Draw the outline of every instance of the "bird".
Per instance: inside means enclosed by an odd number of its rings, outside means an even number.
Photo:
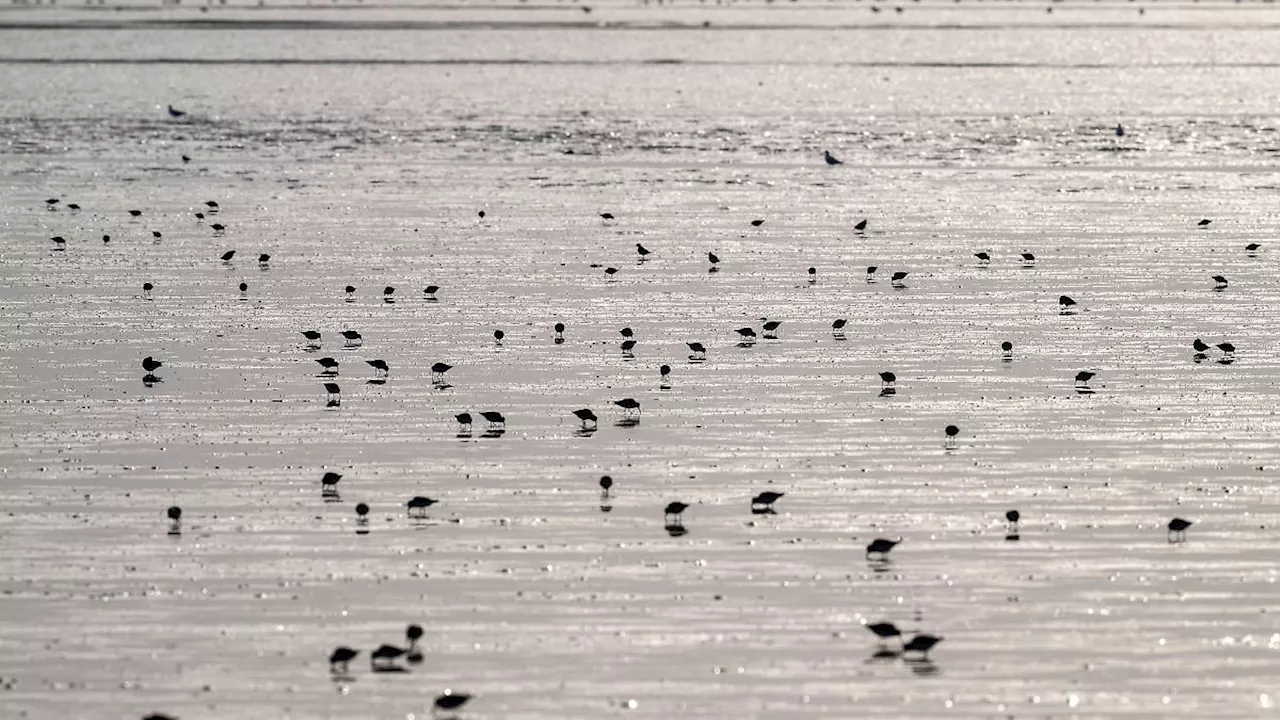
[[[1205,227],[1212,223],[1211,219],[1203,218],[1197,222],[1197,226],[1201,228]]]
[[[182,509],[178,506],[172,506],[167,509],[167,517],[176,524],[181,521]]]
[[[706,350],[702,343],[698,342],[686,342],[686,344],[692,353],[691,358],[700,359],[706,359]]]
[[[893,273],[891,279],[891,285],[898,288],[905,287],[904,280],[908,275],[910,271],[900,271]]]
[[[647,259],[647,256],[651,254],[651,251],[647,249],[641,244],[637,243],[636,245],[636,249],[640,259],[643,260]]]
[[[828,150],[824,150],[824,159],[827,165],[837,165],[844,163],[831,154]]]
[[[690,506],[683,502],[675,501],[668,504],[665,509],[664,516],[664,520],[672,519],[675,524],[680,524],[682,517],[682,513]]]
[[[322,488],[334,488],[342,478],[344,476],[335,472],[329,471],[322,476]]]
[[[470,701],[472,696],[464,693],[453,693],[447,690],[444,694],[436,697],[433,704],[433,712],[437,710],[455,710],[460,708]]]
[[[444,384],[444,375],[453,368],[453,366],[443,362],[436,362],[430,367],[433,375],[433,380],[439,384]]]
[[[344,292],[346,296],[346,300],[350,302],[354,300],[354,294],[356,290],[355,286],[348,285],[344,287]]]
[[[785,495],[785,493],[769,491],[765,491],[756,495],[752,498],[751,505],[752,509],[760,508],[772,510],[772,504]]]
[[[1002,354],[1005,359],[1011,359],[1013,354],[1013,346],[1012,342],[1008,341],[1001,342],[1001,348]]]
[[[106,244],[110,242],[111,238],[112,237],[108,234],[103,234],[102,239],[103,243]]]
[[[175,109],[170,103],[167,108],[169,116],[173,118],[178,118],[183,117],[187,115],[186,111]]]
[[[493,336],[497,344],[501,344],[503,339],[505,336],[504,330],[493,330]]]
[[[834,332],[838,332],[844,329],[847,323],[847,320],[843,318],[838,318],[832,322],[831,327]]]
[[[757,335],[753,328],[748,327],[744,327],[736,330],[737,333],[742,337],[744,341],[748,341],[757,337]]]
[[[142,718],[142,720],[179,720],[172,716],[162,713],[152,713]]]
[[[586,429],[589,422],[593,427],[597,425],[598,421],[597,417],[593,411],[583,407],[582,409],[574,410],[573,413],[581,422],[583,428]]]
[[[1220,350],[1226,355],[1233,357],[1236,349],[1233,343],[1227,342],[1216,344],[1216,347]]]
[[[1125,130],[1122,124],[1117,124],[1114,131],[1117,137],[1123,137],[1125,134]]]
[[[601,477],[598,484],[604,493],[609,493],[613,485],[613,480],[610,476],[606,475]]]
[[[151,373],[163,366],[162,362],[154,359],[152,356],[148,356],[142,360],[142,366],[146,372]]]
[[[390,303],[394,301],[393,296],[396,289],[392,286],[386,286],[383,291],[384,302]]]
[[[138,217],[142,215],[142,211],[134,209],[128,211],[129,215],[133,217]]]
[[[1176,542],[1185,541],[1186,537],[1186,531],[1194,522],[1179,518],[1174,518],[1167,524],[1169,542]]]
[[[1010,510],[1005,513],[1005,517],[1008,524],[1010,533],[1015,533],[1017,532],[1020,519],[1020,512],[1015,509],[1014,510]]]
[[[479,219],[484,219],[486,216],[486,212],[483,210],[479,210],[481,211],[478,211],[477,215]]]
[[[185,154],[183,154],[180,156],[183,163],[188,163],[191,161],[191,157]]]
[[[760,227],[765,221],[762,219],[755,219],[749,223],[754,227]]]
[[[632,351],[637,343],[637,341],[633,340],[625,340],[620,344],[620,348],[624,354],[624,355],[631,356]]]
[[[437,500],[423,496],[415,496],[405,503],[410,516],[424,517],[427,509],[432,505],[438,502]]]
[[[161,231],[156,230],[152,230],[152,235],[154,239],[158,240],[162,238],[162,234]]]
[[[866,280],[869,284],[875,282],[874,276],[878,269],[878,266],[868,266],[866,269]]]
[[[220,259],[225,262],[229,262],[233,258],[236,253],[236,250],[229,250],[221,255]]]
[[[472,416],[466,412],[455,414],[455,419],[459,425],[459,432],[469,432],[472,425]]]
[[[154,286],[151,282],[144,282],[142,287],[143,293],[145,299],[149,299]]]
[[[366,360],[366,363],[374,369],[384,375],[389,375],[389,367],[385,360],[379,359],[375,359],[373,360]]]
[[[985,252],[976,252],[974,255],[978,260],[980,266],[984,266],[988,265],[990,261],[990,257],[989,253]]]
[[[615,219],[615,216],[611,213],[605,212],[598,214],[600,218],[605,221],[610,221]]]
[[[807,269],[807,273],[809,280],[809,284],[816,284],[817,280],[816,274],[817,272],[815,267],[810,267]]]
[[[61,250],[65,249],[66,241],[62,236],[55,236],[49,239],[55,244],[55,250]]]
[[[640,403],[636,400],[632,398],[624,398],[624,399],[613,401],[614,404],[624,409],[624,416],[633,413],[640,414]]]
[[[341,394],[340,386],[336,383],[325,383],[324,386],[326,391],[329,395],[329,402],[332,404],[340,403],[340,392]]]
[[[330,654],[329,659],[331,670],[335,675],[340,672],[344,674],[348,672],[348,665],[351,660],[358,656],[359,651],[345,646],[339,646]]]
[[[1250,243],[1245,246],[1245,248],[1248,252],[1253,253],[1260,249],[1260,243]]]
[[[311,330],[301,331],[304,338],[308,340],[313,342],[317,342],[321,340],[321,333],[318,331]]]
[[[439,287],[435,285],[431,285],[424,288],[424,294],[428,300],[434,300],[436,293],[439,289]]]
[[[896,374],[890,371],[879,372],[879,376],[882,382],[882,387],[894,387],[896,383]]]
[[[1225,289],[1228,285],[1228,281],[1224,276],[1220,275],[1215,275],[1210,278],[1216,282],[1215,289]]]
[[[323,369],[323,374],[334,376],[338,375],[339,369],[339,363],[335,358],[329,357],[326,357],[315,360]]]
[[[923,657],[927,659],[928,653],[935,645],[943,640],[943,638],[925,634],[917,634],[910,641],[904,644],[903,649],[904,652],[919,652]]]
[[[367,516],[370,510],[369,506],[363,502],[358,504],[355,509],[359,520],[367,520]]]
[[[614,275],[618,272],[618,269],[614,267],[606,267],[604,271],[607,279],[612,279]]]
[[[629,327],[624,327],[619,331],[621,335],[625,338],[632,338],[634,335],[634,331]]]
[[[866,554],[869,558],[872,555],[878,555],[884,558],[896,545],[901,543],[903,539],[892,540],[881,538],[877,538],[867,545],[866,550]]]
[[[565,330],[565,325],[561,322],[557,322],[553,327],[555,334],[555,340],[562,342],[564,339],[563,334]]]
[[[224,224],[218,223],[214,223],[210,225],[210,227],[216,235],[220,235],[224,233],[226,228]]]
[[[1075,381],[1076,385],[1086,385],[1096,374],[1095,372],[1087,371],[1080,371],[1075,376]]]
[[[345,330],[340,333],[346,340],[348,345],[357,344],[362,344],[363,340],[362,336],[358,331],[350,330]]]
[[[65,206],[69,210],[73,211],[77,211],[81,209],[80,205],[76,203],[69,203]]]
[[[659,367],[660,379],[664,382],[668,382],[671,369],[669,365],[664,364]]]
[[[216,212],[219,210],[220,206],[218,202],[210,200],[204,202],[204,205],[209,208],[210,212]]]
[[[387,644],[383,644],[370,654],[371,665],[375,671],[381,669],[385,669],[392,665],[396,659],[405,654],[405,649]]]
[[[1064,312],[1068,312],[1070,308],[1074,307],[1078,303],[1072,298],[1065,295],[1061,295],[1058,300],[1060,306]]]
[[[710,263],[714,266],[720,262],[720,258],[713,252],[708,252],[707,256]]]
[[[248,284],[242,281],[238,286],[239,291],[243,294],[247,292],[248,288]]]
[[[868,219],[863,219],[855,224],[854,227],[855,231],[861,232],[865,230],[868,226]]]
[[[1035,264],[1036,258],[1034,254],[1027,252],[1023,252],[1025,253],[1021,253],[1022,262],[1024,267],[1029,267]]]
[[[505,417],[501,412],[493,411],[486,411],[480,413],[482,417],[490,423],[491,428],[505,427]]]
[[[52,210],[56,210],[56,206],[60,203],[60,199],[56,198],[50,198],[45,201],[47,206],[47,209]]]
[[[946,438],[944,442],[946,447],[950,448],[954,448],[957,442],[956,438],[959,432],[959,428],[954,425],[947,425],[944,430]]]
[[[901,641],[902,633],[892,622],[880,622],[866,625],[867,629],[883,641],[890,638],[899,638]]]
[[[418,643],[424,634],[423,628],[417,624],[409,624],[406,629],[406,639],[409,644],[406,659],[409,663],[415,664],[423,662],[424,656],[418,648]]]
[[[762,328],[767,336],[772,335],[782,323],[782,321],[768,321],[763,324]]]
[[[1195,338],[1193,342],[1193,349],[1199,353],[1203,353],[1209,350],[1210,346],[1205,343],[1199,338]]]

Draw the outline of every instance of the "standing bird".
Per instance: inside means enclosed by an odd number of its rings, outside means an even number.
[[[331,672],[335,674],[345,674],[349,671],[348,665],[351,660],[358,656],[359,651],[343,646],[339,646],[330,654],[329,659],[331,667]]]
[[[1245,246],[1246,251],[1252,255],[1257,252],[1260,248],[1260,243],[1250,243]]]
[[[230,262],[236,254],[236,250],[231,250],[221,254],[220,259],[224,262]]]
[[[987,267],[990,262],[990,254],[984,251],[975,253],[973,256],[977,258],[979,267]]]
[[[356,292],[356,288],[351,285],[347,285],[344,289],[345,297],[346,302],[354,302],[354,293]]]
[[[737,335],[738,333],[744,342],[749,342],[755,339],[757,335],[753,328],[747,327],[736,329]]]
[[[667,505],[664,512],[664,521],[670,521],[674,524],[681,524],[682,520],[682,513],[690,506],[684,502],[674,501]]]
[[[612,213],[606,212],[599,214],[599,217],[606,222],[614,220],[616,218]]]
[[[1215,275],[1210,277],[1215,283],[1215,289],[1220,290],[1225,289],[1228,285],[1228,281],[1224,276],[1220,275]]]
[[[1184,542],[1186,539],[1186,531],[1194,522],[1179,518],[1173,518],[1167,525],[1169,542]]]
[[[444,376],[453,366],[443,362],[436,362],[430,367],[433,375],[433,381],[438,384],[445,384]]]
[[[470,432],[472,425],[472,416],[466,412],[455,414],[455,419],[459,425],[459,432]]]
[[[598,418],[592,410],[583,407],[582,409],[574,410],[573,413],[581,422],[582,428],[586,430],[590,422],[592,427],[598,426]]]
[[[812,267],[812,266],[807,269],[808,281],[810,285],[816,284],[817,280],[817,274],[816,267]]]
[[[927,660],[929,651],[938,643],[942,641],[943,638],[925,634],[918,634],[903,646],[903,652],[917,652],[921,654],[922,658]]]
[[[383,292],[383,298],[385,303],[393,303],[394,301],[393,294],[394,296],[395,288],[392,286],[385,286]]]
[[[564,343],[564,338],[565,324],[561,322],[557,322],[553,327],[554,333],[554,339],[557,344]]]
[[[668,383],[671,370],[670,366],[666,364],[662,364],[659,369],[660,377],[660,381],[664,384]]]
[[[226,226],[220,223],[214,223],[209,226],[217,237],[225,234]]]
[[[698,342],[686,342],[687,347],[689,348],[692,354],[690,357],[691,360],[706,360],[706,350],[702,343]]]
[[[371,666],[374,671],[383,671],[394,668],[394,661],[405,654],[405,650],[401,648],[387,644],[383,644],[371,653],[370,657],[371,661]]]
[[[347,346],[352,346],[362,344],[363,340],[362,336],[358,331],[350,330],[345,330],[340,333],[346,341]]]
[[[127,211],[129,215],[136,218],[142,215],[142,211],[134,209]]]
[[[425,299],[432,302],[437,301],[436,292],[438,291],[439,287],[435,285],[430,285],[423,289]]]
[[[624,327],[619,331],[621,335],[625,338],[632,338],[634,335],[634,331],[629,327]]]
[[[959,432],[959,428],[954,425],[947,425],[944,430],[945,435],[944,446],[947,448],[952,449],[956,447],[957,443],[957,436]]]
[[[331,471],[325,473],[322,477],[322,489],[335,489],[340,480],[342,479],[343,475]]]
[[[324,385],[325,389],[329,396],[328,401],[331,406],[339,405],[341,401],[341,391],[340,386],[336,383],[325,383]]]
[[[624,417],[633,413],[637,415],[640,414],[640,403],[636,400],[632,398],[625,398],[625,399],[613,401],[615,405],[621,407],[624,411]]]
[[[1013,356],[1013,344],[1009,341],[1005,341],[1001,343],[1002,358],[1006,360],[1011,360]]]
[[[636,248],[639,258],[641,262],[645,261],[651,253],[651,251],[647,249],[641,244],[637,243]]]
[[[315,360],[322,368],[322,374],[332,376],[337,376],[339,371],[339,363],[335,358],[329,357],[326,357]]]
[[[865,231],[868,226],[868,219],[863,219],[854,225],[854,229],[859,233]]]
[[[904,280],[908,275],[910,271],[898,271],[893,274],[891,278],[891,285],[896,288],[900,288],[905,287]]]
[[[505,428],[505,417],[501,412],[495,411],[485,411],[480,413],[482,417],[490,423],[490,428],[492,429]]]
[[[182,513],[180,506],[170,506],[167,511],[167,516],[171,523],[169,534],[173,535],[180,534],[180,524]]]
[[[619,270],[615,267],[606,267],[604,271],[607,280],[613,280],[615,275]]]
[[[824,160],[826,164],[830,166],[843,164],[843,162],[831,154],[828,150],[824,150]]]
[[[147,373],[151,373],[163,366],[163,362],[153,359],[153,356],[147,356],[142,362],[142,366]]]
[[[1229,357],[1234,357],[1236,349],[1233,343],[1227,342],[1216,344],[1216,347]]]
[[[50,198],[45,201],[47,209],[51,211],[56,211],[58,203],[61,201],[57,198]]]
[[[1206,227],[1212,223],[1212,219],[1202,219],[1198,221],[1197,225],[1200,229]]]
[[[265,266],[269,263],[271,256],[270,254],[263,253],[259,255],[258,260],[260,266]]]
[[[1203,342],[1200,338],[1196,338],[1193,342],[1193,349],[1198,353],[1203,353],[1209,350],[1210,346]]]
[[[384,376],[389,376],[389,366],[384,360],[378,359],[366,360],[366,363]]]
[[[408,514],[412,517],[425,517],[429,507],[437,503],[437,500],[423,496],[416,496],[409,500],[406,504]]]
[[[866,283],[874,283],[875,281],[874,276],[878,269],[878,266],[868,266],[866,269]]]
[[[751,503],[751,508],[754,512],[758,509],[772,511],[772,505],[779,499],[783,497],[785,493],[769,491],[765,491],[753,497]]]
[[[782,321],[768,321],[763,324],[762,328],[764,332],[764,336],[767,338],[776,338],[776,332],[782,323]]]
[[[1027,252],[1021,254],[1022,262],[1024,267],[1030,267],[1034,266],[1036,262],[1036,258],[1034,254]]]
[[[1062,314],[1067,314],[1071,313],[1073,308],[1077,305],[1076,301],[1070,297],[1065,295],[1061,295],[1058,300]]]
[[[1090,371],[1080,371],[1075,376],[1075,384],[1078,386],[1087,386],[1088,382],[1097,374]]]
[[[417,624],[409,624],[406,629],[406,639],[409,644],[406,659],[410,664],[417,664],[422,662],[424,658],[418,647],[418,643],[424,635],[423,628]]]
[[[866,550],[866,555],[869,559],[871,555],[878,555],[882,559],[886,559],[888,554],[894,547],[902,542],[902,538],[892,540],[881,538],[877,538],[867,545]]]
[[[501,345],[504,338],[505,334],[503,330],[498,329],[493,331],[493,335],[496,344]]]
[[[707,256],[709,261],[712,266],[712,270],[715,270],[721,259],[713,252],[708,252]]]
[[[154,285],[150,282],[144,282],[142,287],[144,300],[150,300],[152,299],[151,295],[154,288]]]
[[[176,109],[170,103],[167,107],[168,114],[172,118],[180,118],[186,116],[188,112]]]
[[[759,228],[758,227],[762,226],[765,221],[762,219],[755,219],[750,222],[751,226]]]
[[[302,331],[304,338],[314,344],[318,344],[321,339],[321,333],[313,330],[309,330],[305,331]]]
[[[606,475],[601,477],[598,483],[601,489],[603,494],[608,495],[613,487],[614,482],[611,476]]]
[[[50,238],[55,246],[54,250],[65,250],[66,244],[66,240],[61,236],[55,236]]]
[[[162,240],[162,235],[161,231],[153,230],[152,233],[153,238],[157,241]]]
[[[890,371],[885,371],[879,373],[883,388],[893,388],[896,384],[896,374]]]
[[[845,328],[847,324],[847,320],[843,318],[838,318],[832,322],[831,326],[833,333],[840,333]]]
[[[1007,525],[1008,534],[1015,535],[1018,533],[1020,520],[1020,513],[1017,509],[1006,511],[1005,516],[1008,526]]]

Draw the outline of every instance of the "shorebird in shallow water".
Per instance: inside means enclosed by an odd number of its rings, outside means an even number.
[[[785,493],[769,491],[765,491],[753,497],[751,503],[751,508],[754,512],[759,510],[772,511],[772,507],[774,503],[785,495]]]
[[[868,266],[866,269],[866,283],[875,283],[875,274],[878,270],[878,266]]]
[[[340,646],[333,651],[329,657],[331,671],[335,674],[346,674],[348,671],[348,665],[351,660],[358,656],[359,651],[344,646]]]
[[[393,662],[406,653],[405,649],[394,646],[385,643],[373,651],[370,656],[371,663],[371,667],[375,672],[392,670],[393,672],[396,668]]]
[[[954,449],[957,444],[957,436],[959,432],[959,428],[954,425],[947,425],[944,430],[945,437],[944,444],[945,448]]]
[[[990,264],[990,254],[984,251],[982,252],[978,252],[974,254],[978,261],[978,267],[986,267]]]
[[[466,412],[465,412],[454,415],[459,425],[459,432],[469,432],[472,427],[472,416]]]
[[[366,364],[370,366],[383,376],[389,375],[389,365],[384,360],[378,359],[366,360]]]
[[[596,427],[598,423],[598,419],[594,412],[586,408],[581,408],[583,409],[574,410],[573,413],[580,421],[583,429],[587,429],[590,422],[591,427]]]
[[[688,342],[686,343],[692,354],[690,357],[691,360],[706,360],[706,350],[702,343],[698,342]]]
[[[882,622],[880,623],[869,624],[865,627],[880,639],[882,643],[891,638],[897,638],[900,642],[902,639],[902,633],[892,622]]]
[[[886,558],[888,553],[898,544],[902,543],[902,537],[894,540],[878,538],[866,546],[866,556],[869,557],[873,555],[877,555],[882,559]]]
[[[640,403],[633,398],[623,398],[625,399],[613,401],[615,405],[621,407],[624,411],[624,416],[640,414]]]
[[[433,376],[433,381],[437,384],[444,384],[445,380],[444,377],[447,372],[452,369],[452,366],[443,362],[437,362],[432,365],[431,369]]]
[[[408,514],[412,517],[425,517],[429,507],[437,503],[437,500],[423,496],[416,496],[409,500],[406,504]]]
[[[409,624],[406,629],[406,639],[409,644],[406,659],[409,663],[416,664],[422,662],[424,658],[418,647],[418,643],[424,635],[423,629],[420,625],[414,624]]]
[[[1036,262],[1036,258],[1034,254],[1027,252],[1021,253],[1021,257],[1023,265],[1023,267],[1030,267],[1034,266]]]
[[[444,694],[436,697],[433,704],[433,713],[440,710],[449,711],[458,710],[471,700],[472,696],[464,693],[454,693],[447,689]]]
[[[1001,343],[1002,358],[1006,360],[1011,360],[1013,356],[1013,344],[1009,341],[1005,341]]]
[[[1167,525],[1169,542],[1173,543],[1178,542],[1184,542],[1186,539],[1186,531],[1194,522],[1179,518],[1174,518]]]
[[[943,638],[925,634],[918,634],[903,646],[904,652],[919,652],[923,658],[927,659],[928,653],[935,645],[943,640]]]
[[[897,288],[901,288],[905,287],[904,279],[909,275],[909,271],[899,271],[894,273],[891,278],[891,286]]]
[[[185,111],[179,110],[175,108],[171,104],[167,106],[168,115],[173,118],[180,118],[186,116],[188,113]]]
[[[487,411],[481,412],[481,416],[490,423],[490,429],[496,429],[505,428],[505,417],[501,412],[495,411]]]
[[[824,160],[827,165],[839,165],[844,163],[838,159],[827,150],[824,150]]]
[[[859,233],[861,233],[867,229],[868,225],[868,219],[863,219],[854,225],[854,229]]]
[[[1228,282],[1225,276],[1219,275],[1215,275],[1210,277],[1215,283],[1215,290],[1220,290],[1224,289],[1228,286]]]
[[[676,501],[668,504],[665,509],[664,514],[664,520],[679,525],[682,521],[682,513],[690,506],[683,502]]]
[[[338,375],[339,369],[339,363],[335,358],[329,357],[326,357],[315,360],[322,368],[322,375],[333,376]]]
[[[142,366],[147,373],[151,373],[163,366],[162,362],[154,359],[152,356],[147,356],[142,362]]]

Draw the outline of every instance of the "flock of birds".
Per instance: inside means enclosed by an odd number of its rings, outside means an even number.
[[[928,662],[929,653],[943,638],[933,634],[913,633],[909,639],[893,622],[867,623],[866,628],[881,641],[875,657],[900,657]],[[407,646],[383,644],[369,653],[372,672],[406,672],[399,659],[413,665],[423,660],[418,644],[424,634],[420,625],[410,625],[406,631]],[[330,407],[341,407],[341,387],[335,382],[341,365],[335,357],[316,358]],[[750,325],[735,329],[739,346],[748,347],[759,339],[776,340],[783,321],[761,317],[760,331]],[[1194,362],[1204,361],[1213,348],[1221,352],[1219,363],[1233,363],[1236,349],[1230,341],[1211,345],[1196,337],[1192,344]],[[674,500],[664,507],[664,527],[673,538],[686,534],[682,516],[691,504]],[[335,680],[349,676],[349,664],[361,651],[339,645],[328,658]],[[883,564],[902,539],[875,538],[865,548],[867,562]],[[432,712],[457,711],[471,699],[469,694],[447,692],[435,698]],[[766,491],[751,498],[750,511],[754,514],[775,514],[774,505],[785,493]],[[623,412],[619,425],[637,425],[642,407],[634,397],[612,401]],[[438,500],[416,495],[404,503],[408,517],[421,520]],[[490,410],[478,413],[488,424],[485,436],[498,437],[505,431],[506,416],[500,411]],[[570,411],[580,424],[579,433],[590,434],[597,429],[600,417],[589,407]],[[337,502],[341,474],[327,471],[320,480],[324,499]],[[1182,543],[1192,522],[1178,517],[1167,523],[1169,543]],[[142,362],[147,387],[161,381],[156,373],[165,363],[149,355]],[[385,383],[392,369],[384,359],[364,360],[376,373],[370,384]],[[1017,509],[1006,512],[1007,540],[1018,541],[1021,515]],[[446,375],[454,366],[440,361],[431,366],[433,386],[448,387]],[[1083,370],[1074,375],[1075,391],[1085,394],[1094,392],[1089,386],[1097,371]],[[319,330],[303,330],[306,352],[319,352],[324,337]],[[895,394],[897,378],[893,371],[879,372],[882,397]],[[361,347],[364,340],[359,330],[340,330],[346,350]],[[707,350],[702,342],[688,341],[689,363],[705,362]],[[455,414],[460,437],[470,436],[473,417],[469,411]],[[610,476],[600,478],[602,510],[607,512],[614,483]],[[628,356],[637,342],[632,328],[621,328],[621,351]],[[169,507],[170,535],[181,535],[182,508]],[[368,504],[356,504],[357,533],[367,534]],[[944,427],[944,448],[954,451],[960,430],[955,424]],[[47,210],[55,211],[62,207],[73,213],[81,209],[77,203],[63,203],[58,197],[46,200]],[[1078,302],[1064,294],[1058,300],[1062,315],[1078,312]],[[205,211],[194,213],[201,223],[220,209],[217,201],[205,201]],[[670,389],[671,366],[664,364],[659,367],[660,388]],[[890,285],[902,289],[910,271],[900,270],[890,275]],[[566,326],[558,322],[553,325],[552,343],[563,344]],[[636,243],[637,262],[644,263],[652,257],[654,251]],[[988,267],[994,258],[988,251],[973,253],[979,267]],[[831,332],[840,340],[847,320],[840,317],[831,322]],[[1000,345],[1002,361],[1012,362],[1013,343],[1006,341]],[[387,285],[381,293],[384,303],[396,303],[395,288]],[[437,302],[438,285],[424,288],[423,297],[427,302]],[[68,243],[64,236],[53,236],[54,252],[64,252]],[[1023,267],[1035,267],[1036,255],[1028,252],[1019,256]],[[1229,285],[1225,276],[1213,275],[1214,289],[1221,291]],[[719,271],[720,256],[709,251],[710,273]],[[878,266],[866,267],[866,282],[877,282]],[[348,285],[343,290],[347,302],[354,302],[356,287]],[[209,226],[217,237],[225,233],[226,226],[216,222]],[[501,345],[506,334],[500,328],[492,333],[494,343]],[[842,163],[827,150],[823,158],[829,166]],[[143,283],[143,298],[149,300],[155,285]],[[237,253],[228,249],[219,258],[229,264]],[[866,231],[869,221],[863,219],[853,227],[859,233]],[[615,266],[604,269],[608,281],[620,271]],[[617,221],[613,213],[600,213],[605,224]],[[1261,247],[1256,242],[1244,248],[1252,257]],[[260,254],[257,262],[266,267],[270,254]],[[143,720],[173,720],[165,715],[152,715]],[[808,268],[809,282],[816,282],[816,268]],[[129,210],[129,217],[137,219],[144,214],[139,210]],[[156,229],[151,233],[157,243],[164,235]],[[766,222],[759,218],[749,224],[758,228]],[[1197,225],[1203,229],[1212,222],[1204,218]],[[170,107],[170,114],[180,118],[181,112]],[[248,290],[246,283],[238,285],[242,294]],[[111,235],[102,235],[103,243],[111,242]],[[896,639],[896,650],[886,644]]]

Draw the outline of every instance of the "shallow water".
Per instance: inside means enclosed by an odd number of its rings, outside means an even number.
[[[6,713],[30,718],[133,717],[160,710],[191,718],[425,717],[444,688],[475,693],[467,717],[1261,718],[1275,712],[1277,659],[1277,356],[1275,77],[1268,6],[1128,6],[1063,3],[1052,16],[1038,6],[911,5],[901,16],[854,7],[597,7],[586,23],[580,10],[422,7],[216,9],[208,15],[263,29],[193,27],[195,8],[101,13],[73,8],[4,8],[0,33],[3,337],[0,347],[0,500],[0,685]],[[945,636],[926,662],[879,658],[865,621]],[[370,673],[367,653],[422,622],[427,661],[407,675]],[[455,412],[503,411],[506,433],[459,435]],[[363,649],[347,681],[332,679],[325,657],[339,643]],[[316,357],[338,358],[341,406],[328,407]],[[1235,362],[1193,357],[1192,338],[1237,344]],[[781,318],[778,336],[739,348],[735,329]],[[682,537],[666,534],[660,512],[669,500],[688,501]],[[888,563],[868,563],[862,550],[872,538],[903,537]],[[773,516],[749,514],[748,498],[766,488],[786,493]],[[419,493],[440,499],[425,521],[407,519],[402,503]],[[1167,543],[1165,523],[1175,515],[1195,521],[1186,543]],[[320,494],[323,471],[343,472],[339,499]],[[585,435],[571,411],[594,408],[600,428]],[[164,508],[183,506],[182,535],[169,537]],[[636,425],[611,403],[627,396],[643,404]],[[1020,540],[1006,541],[1005,510],[1021,510]],[[150,354],[166,363],[148,388],[140,360]],[[372,506],[368,534],[357,534],[355,503]],[[451,363],[447,388],[431,382],[435,361]],[[633,357],[620,352],[620,327],[636,330]],[[378,357],[392,367],[384,385],[364,361]],[[881,396],[882,370],[897,373],[897,394]],[[706,362],[690,362],[687,340],[707,345]],[[1084,394],[1072,382],[1081,369],[1098,373]],[[945,425],[961,427],[956,449],[942,447]],[[363,346],[343,348],[342,329],[360,330]],[[606,501],[595,484],[606,473],[617,483]],[[1078,313],[1059,314],[1060,294],[1078,300]],[[322,331],[321,349],[306,348],[304,329]],[[46,211],[48,196],[83,209]],[[170,121],[168,102],[193,113]],[[824,166],[823,148],[847,162]]]

